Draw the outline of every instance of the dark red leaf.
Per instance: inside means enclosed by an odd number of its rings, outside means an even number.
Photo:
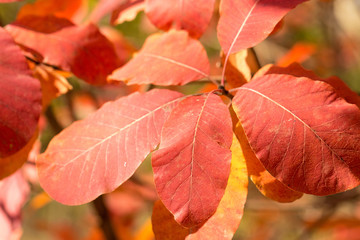
[[[183,29],[189,32],[192,37],[199,38],[205,31],[211,19],[213,13],[215,0],[169,0],[165,1],[161,0],[147,0],[145,10],[146,8],[146,13],[149,18],[154,25],[159,28],[166,31],[172,28],[179,30]]]
[[[20,48],[15,43],[9,34],[0,27],[0,55],[0,129],[0,158],[7,157],[17,152],[27,144],[36,131],[37,124],[41,111],[41,92],[39,80],[33,78]]]
[[[289,11],[299,4],[307,0],[226,0],[222,0],[220,7],[220,17],[218,27],[218,38],[222,48],[225,53],[230,54],[237,52],[243,49],[249,48],[254,46],[266,38],[272,31],[276,25],[283,17]]]
[[[74,123],[52,139],[45,153],[40,155],[37,162],[40,184],[51,197],[62,203],[72,205],[85,203],[91,201],[101,194],[113,191],[117,187],[130,177],[145,158],[159,143],[162,126],[175,104],[179,101],[180,93],[162,89],[164,90],[153,90],[144,94],[135,93],[106,104],[96,112],[85,119]]]
[[[65,26],[61,25],[55,32],[52,23],[58,24],[60,20],[55,20],[50,23],[48,17],[33,16],[26,22],[22,19],[12,24],[6,26],[6,30],[8,30],[14,38],[16,42],[41,54],[44,58],[44,62],[53,65],[58,66],[64,70],[73,72],[78,77],[92,84],[105,84],[107,75],[109,74],[120,65],[112,43],[103,36],[95,25],[90,24],[85,26]],[[41,23],[40,19],[47,20],[51,32],[43,30],[38,32],[39,25],[34,24],[34,21]]]
[[[206,52],[200,42],[189,37],[186,31],[172,31],[164,34],[155,34],[150,36],[146,41],[143,47],[137,55],[129,62],[124,66],[116,70],[109,78],[112,81],[123,81],[129,84],[145,84],[168,85],[183,85],[192,81],[208,77],[210,67]]]
[[[270,173],[284,184],[297,191],[318,195],[326,195],[344,191],[357,186],[360,182],[360,170],[358,162],[360,150],[360,111],[357,106],[348,103],[337,95],[333,87],[323,82],[313,80],[305,77],[299,78],[289,75],[283,75],[269,74],[255,79],[239,89],[233,101],[234,108],[243,126],[251,146],[259,159]]]
[[[232,126],[230,114],[226,106],[218,95],[211,94],[189,97],[181,101],[178,106],[174,109],[164,126],[161,136],[161,143],[159,149],[153,154],[152,162],[156,187],[160,198],[164,204],[174,215],[177,222],[186,227],[194,226],[202,223],[208,219],[215,211],[224,193],[230,171],[231,152],[230,148],[232,141]]]

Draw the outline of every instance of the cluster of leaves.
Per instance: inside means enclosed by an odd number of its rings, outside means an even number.
[[[279,202],[291,202],[300,198],[304,193],[322,196],[346,191],[360,185],[359,153],[360,149],[360,98],[337,77],[323,79],[295,63],[285,67],[270,65],[263,67],[253,76],[243,68],[248,49],[256,45],[267,37],[286,13],[306,0],[221,0],[217,34],[224,56],[221,84],[210,75],[210,65],[206,52],[199,39],[205,31],[214,12],[215,0],[188,0],[104,1],[103,8],[93,13],[90,19],[95,22],[106,12],[113,11],[112,22],[120,23],[126,9],[128,14],[143,9],[152,23],[165,32],[149,35],[140,51],[126,64],[114,39],[107,38],[94,23],[75,24],[71,18],[81,1],[62,1],[65,6],[36,11],[45,1],[39,0],[32,5],[25,5],[20,11],[16,21],[0,29],[1,56],[0,123],[0,178],[13,174],[24,163],[38,135],[38,119],[51,100],[71,88],[58,70],[68,71],[90,84],[97,85],[120,82],[130,85],[152,84],[158,86],[182,85],[205,79],[214,83],[219,89],[200,94],[186,95],[176,91],[161,88],[142,93],[137,92],[105,104],[98,110],[83,120],[76,121],[52,139],[46,151],[38,156],[36,163],[40,184],[52,198],[64,204],[75,205],[89,202],[106,193],[112,192],[132,176],[141,163],[150,153],[156,189],[160,200],[155,203],[152,218],[153,230],[157,239],[206,239],[210,236],[222,239],[231,239],[241,220],[247,194],[248,176],[265,196]]]

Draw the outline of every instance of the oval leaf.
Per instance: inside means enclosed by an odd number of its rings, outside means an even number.
[[[258,78],[240,88],[233,100],[233,106],[243,126],[251,146],[258,158],[272,175],[289,187],[297,191],[318,195],[326,195],[344,191],[359,185],[360,170],[357,165],[360,149],[360,112],[358,107],[337,96],[334,88],[324,82],[314,81],[308,78],[297,78],[293,76],[269,74]]]
[[[2,28],[0,28],[0,56],[0,116],[0,158],[4,158],[14,154],[26,145],[34,134],[36,130],[38,121],[41,111],[41,92],[39,80],[32,77],[25,58],[22,53],[21,49],[17,46],[9,34]]]
[[[307,0],[240,0],[242,1],[234,0],[222,0],[220,7],[220,17],[218,27],[218,38],[222,48],[225,53],[230,54],[237,52],[243,49],[249,48],[254,46],[266,38],[272,31],[276,25],[283,17],[289,11],[299,4]]]
[[[159,149],[153,154],[152,161],[155,183],[160,198],[165,205],[175,216],[176,221],[182,225],[188,227],[200,224],[207,220],[215,211],[224,193],[230,170],[231,153],[230,148],[232,140],[232,126],[230,114],[226,106],[222,101],[219,96],[211,94],[200,96],[193,96],[181,101],[178,106],[174,109],[164,126],[161,136],[161,143]]]
[[[129,62],[123,67],[115,71],[109,78],[112,81],[123,81],[129,84],[145,84],[168,85],[183,85],[192,81],[208,77],[210,66],[205,50],[199,41],[190,38],[185,31],[173,31],[163,34],[156,34],[152,35],[147,39],[139,53]]]
[[[58,66],[64,70],[73,72],[75,75],[91,84],[105,84],[107,76],[115,69],[120,66],[120,62],[116,54],[112,43],[103,36],[95,25],[91,24],[83,26],[67,26],[55,31],[47,32],[43,28],[41,32],[34,26],[33,21],[40,23],[46,22],[49,29],[54,30],[52,23],[56,24],[60,21],[56,18],[32,16],[25,21],[24,18],[12,24],[6,26],[6,30],[8,30],[14,38],[16,42],[41,54],[44,58],[45,63]],[[53,22],[47,22],[52,19]]]
[[[200,227],[184,228],[175,221],[173,216],[166,208],[161,201],[155,202],[152,216],[153,230],[157,240],[168,239],[189,239],[193,240],[200,239],[232,239],[233,236],[238,227],[243,215],[243,210],[247,195],[248,179],[246,166],[243,154],[238,140],[234,136],[231,148],[232,152],[231,170],[227,186],[223,197],[214,215],[209,219]]]
[[[198,39],[205,31],[211,19],[213,13],[215,0],[169,0],[165,1],[161,0],[147,0],[145,10],[146,8],[146,13],[152,23],[158,28],[166,31],[172,28],[179,30],[183,29],[189,32],[190,35]]]
[[[85,203],[91,201],[101,194],[112,191],[130,177],[145,158],[159,143],[160,135],[162,126],[174,105],[179,101],[180,93],[167,90],[155,90],[142,94],[136,93],[107,104],[84,120],[74,123],[52,139],[45,153],[40,155],[37,162],[40,184],[49,195],[61,203],[72,205]]]

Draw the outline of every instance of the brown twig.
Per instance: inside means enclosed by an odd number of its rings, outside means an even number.
[[[104,197],[101,195],[93,201],[93,204],[98,215],[101,221],[100,226],[104,233],[106,239],[109,240],[119,240],[116,235],[110,219],[110,216],[107,208],[104,202]]]

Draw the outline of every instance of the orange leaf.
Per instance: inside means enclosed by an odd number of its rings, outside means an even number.
[[[20,10],[17,16],[17,19],[21,19],[23,17],[28,15],[45,16],[51,14],[57,17],[62,18],[66,18],[71,20],[74,15],[79,9],[82,5],[83,0],[60,0],[62,1],[54,0],[38,0],[33,3],[29,3],[23,6]]]
[[[153,240],[154,238],[154,232],[153,234],[151,219],[149,218],[138,231],[135,236],[134,239],[135,240]]]
[[[4,158],[0,158],[0,179],[2,179],[10,175],[16,171],[18,169],[27,161],[28,157],[29,154],[38,136],[38,130],[36,130],[36,131],[32,137],[24,147],[14,154]]]
[[[246,83],[250,81],[251,77],[251,70],[247,62],[248,52],[247,48],[236,53],[230,55],[228,59],[228,62],[226,66],[225,74],[226,78],[226,82],[230,85],[231,88],[234,88],[239,87]],[[225,59],[225,55],[222,56],[222,61],[226,60]]]
[[[316,46],[315,44],[305,43],[298,42],[282,57],[278,60],[276,65],[283,67],[287,66],[293,63],[294,62],[302,63],[303,62],[311,56],[316,50]]]
[[[42,192],[33,197],[30,203],[30,205],[32,208],[32,209],[36,210],[41,208],[51,201],[53,200],[44,192]]]
[[[157,239],[161,240],[172,239],[176,240],[179,239],[190,239],[194,240],[199,239],[232,239],[233,236],[238,227],[243,215],[243,210],[247,195],[248,180],[246,166],[244,157],[239,143],[235,136],[233,136],[233,142],[231,147],[232,153],[232,158],[231,171],[225,193],[214,215],[201,226],[188,229],[181,226],[175,221],[173,216],[166,208],[161,201],[155,202],[152,218],[153,226],[153,230]]]
[[[189,37],[186,31],[173,31],[162,34],[155,34],[148,37],[143,47],[137,55],[129,62],[124,66],[114,71],[109,78],[110,81],[123,81],[129,84],[144,84],[167,85],[183,85],[199,79],[208,77],[210,66],[205,50],[199,41]]]
[[[42,101],[43,109],[47,109],[46,108],[50,103],[53,99],[67,92],[72,89],[72,87],[68,82],[66,78],[62,76],[62,75],[52,68],[44,65],[36,65],[33,70],[33,76],[40,80],[42,88]]]

